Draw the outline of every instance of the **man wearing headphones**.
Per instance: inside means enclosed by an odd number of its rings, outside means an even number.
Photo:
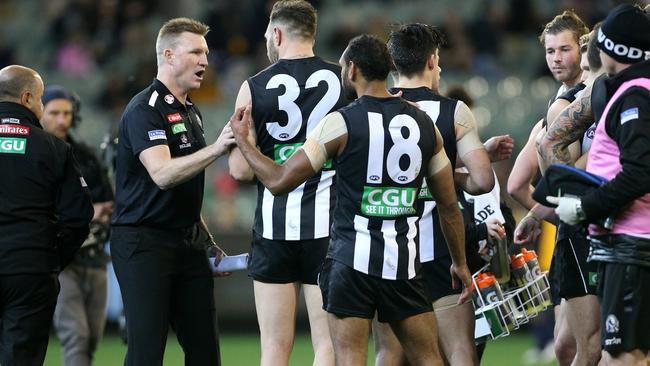
[[[70,136],[70,131],[80,120],[79,115],[80,103],[76,95],[60,86],[50,86],[45,89],[42,99],[44,110],[41,122],[44,130],[69,144],[90,190],[94,213],[90,228],[90,233],[70,264],[59,274],[60,290],[55,311],[53,324],[62,345],[65,366],[83,366],[91,364],[92,357],[103,332],[106,316],[107,288],[107,274],[106,265],[109,259],[104,250],[104,246],[108,238],[108,225],[113,204],[113,192],[105,169],[91,148],[78,142]]]

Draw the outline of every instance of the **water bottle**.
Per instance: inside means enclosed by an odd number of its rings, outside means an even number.
[[[490,269],[496,278],[499,284],[507,284],[510,280],[510,264],[508,252],[508,240],[505,235],[495,243],[494,248],[494,253],[490,260]]]
[[[533,278],[531,273],[522,254],[512,256],[512,263],[511,278],[517,288],[521,288],[533,282]],[[539,305],[534,302],[537,292],[534,286],[530,286],[525,290],[520,292],[520,299],[526,313],[530,315],[536,313],[536,306]]]
[[[503,322],[502,326],[512,330],[514,324],[512,320],[512,310],[508,303],[504,302],[504,296],[500,286],[495,276],[488,272],[486,272],[477,278],[477,284],[485,305],[494,304],[499,304],[500,302],[499,308],[503,318]]]
[[[537,298],[539,299],[543,308],[550,306],[552,304],[548,287],[542,276],[541,270],[539,264],[536,253],[533,249],[529,251],[522,247],[522,254],[531,273],[534,281],[536,281],[541,298]]]

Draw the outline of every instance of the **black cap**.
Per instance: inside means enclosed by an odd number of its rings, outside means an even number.
[[[72,126],[75,127],[81,122],[81,118],[79,113],[81,108],[81,102],[79,97],[76,93],[68,91],[67,89],[62,86],[58,85],[53,85],[45,88],[42,98],[42,102],[45,107],[50,101],[57,99],[63,99],[67,100],[71,102],[73,110],[72,109],[73,115]]]
[[[650,17],[639,7],[628,4],[622,4],[613,9],[608,15],[604,21],[598,32],[597,39],[597,44],[600,49],[615,60],[624,64],[631,64],[646,60],[646,54],[650,52]]]
[[[71,101],[69,102],[74,102],[74,100],[71,93],[67,91],[64,87],[57,85],[53,85],[45,88],[42,98],[43,105],[48,104],[51,100],[58,99],[65,99]]]

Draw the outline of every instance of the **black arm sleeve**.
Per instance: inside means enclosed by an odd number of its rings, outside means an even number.
[[[462,191],[456,191],[462,202],[463,208],[461,211],[463,216],[465,233],[466,258],[468,266],[473,273],[479,270],[485,263],[478,253],[479,249],[479,241],[487,238],[487,227],[485,223],[482,223],[477,225],[474,219],[474,213],[473,204],[470,203],[464,200]]]
[[[64,171],[64,176],[58,190],[56,202],[56,209],[58,221],[58,231],[56,241],[56,247],[59,255],[61,270],[71,261],[76,251],[81,245],[89,233],[89,224],[93,216],[93,209],[88,188],[80,174],[72,153],[72,149],[68,148],[66,153],[66,157]]]
[[[602,187],[589,193],[582,197],[582,205],[588,221],[591,222],[608,216],[650,191],[650,94],[646,92],[634,92],[625,96],[618,113],[607,120],[606,130],[608,135],[615,140],[620,150],[620,162],[623,169],[613,179]]]

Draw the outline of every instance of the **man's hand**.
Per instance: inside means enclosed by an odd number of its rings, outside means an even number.
[[[492,241],[497,241],[504,237],[506,233],[504,227],[498,219],[493,217],[489,217],[485,222],[489,238]]]
[[[529,213],[520,221],[515,230],[514,235],[514,243],[517,245],[523,245],[530,242],[534,242],[541,233],[541,224],[540,220],[533,215]]]
[[[238,145],[247,140],[250,133],[251,117],[251,103],[246,106],[237,108],[234,113],[231,117],[229,123],[232,129],[233,134],[236,141]]]
[[[511,157],[514,145],[514,140],[508,135],[502,135],[500,136],[494,136],[487,140],[484,144],[484,146],[489,156],[491,162],[496,162],[508,159]]]
[[[452,279],[452,287],[455,289],[459,288],[460,285],[464,286],[463,290],[459,298],[458,303],[459,305],[464,303],[470,299],[472,290],[472,277],[470,272],[466,264],[461,265],[459,266],[454,263],[451,264],[450,271]]]
[[[210,257],[214,257],[214,267],[217,267],[223,257],[227,256],[227,255],[224,250],[219,247],[215,242],[214,245],[209,248],[208,249],[208,256]],[[223,277],[230,276],[232,272],[215,272],[213,273],[215,277]]]
[[[580,199],[572,197],[559,197],[547,196],[546,198],[548,202],[552,204],[556,204],[555,212],[558,216],[560,220],[570,225],[575,225],[579,223],[585,219]]]
[[[215,151],[215,155],[218,157],[223,155],[230,151],[231,147],[235,145],[235,140],[230,123],[229,121],[224,127],[217,139],[213,144]]]

